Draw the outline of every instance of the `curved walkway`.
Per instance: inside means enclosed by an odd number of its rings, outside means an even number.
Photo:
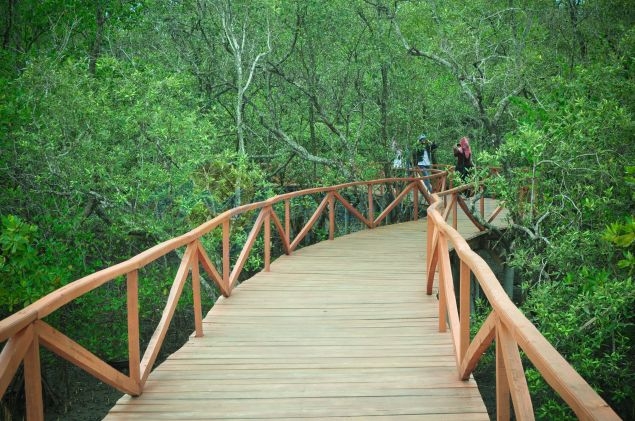
[[[107,416],[106,420],[162,420],[269,419],[282,420],[358,418],[420,420],[489,420],[486,409],[473,379],[464,382],[459,380],[449,332],[438,333],[438,300],[425,294],[426,220],[363,231],[301,249],[272,263],[271,271],[258,274],[235,289],[230,298],[218,300],[204,320],[204,337],[192,339],[152,372],[141,398],[122,397]],[[477,230],[459,217],[459,230],[468,238]]]

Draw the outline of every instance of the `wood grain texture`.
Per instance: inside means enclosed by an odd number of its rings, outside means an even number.
[[[271,263],[270,272],[262,272],[235,288],[230,297],[219,300],[203,320],[204,337],[193,338],[149,375],[142,397],[123,396],[104,419],[109,421],[151,419],[161,420],[266,419],[285,420],[369,418],[376,420],[489,420],[474,379],[460,381],[450,332],[438,333],[438,302],[435,295],[426,295],[426,220],[363,231],[300,249]],[[459,226],[469,238],[478,230],[459,217]]]

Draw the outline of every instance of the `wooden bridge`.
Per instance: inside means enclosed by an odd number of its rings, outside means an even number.
[[[111,410],[105,420],[159,419],[182,420],[241,419],[341,419],[345,418],[483,420],[490,419],[471,373],[486,348],[496,341],[497,418],[509,419],[512,408],[517,419],[533,419],[533,410],[518,347],[581,419],[619,419],[611,409],[566,362],[509,300],[490,269],[463,240],[484,231],[484,225],[493,223],[502,210],[495,200],[481,198],[476,209],[469,210],[460,192],[465,188],[445,190],[446,172],[433,175],[439,195],[430,196],[420,178],[378,180],[296,192],[233,209],[185,235],[159,245],[127,261],[70,284],[0,322],[0,341],[7,341],[0,355],[0,393],[4,393],[20,362],[24,362],[28,419],[43,419],[39,366],[39,345],[44,346],[126,394]],[[83,294],[125,274],[128,279],[129,375],[119,372],[42,320],[45,316]],[[172,251],[186,247],[163,316],[143,356],[139,350],[138,291],[139,269]],[[189,278],[194,292],[195,328],[189,343],[152,370],[183,287]],[[258,212],[243,250],[231,267],[229,240],[231,219],[246,212]],[[474,337],[470,335],[470,280],[478,282],[493,310]],[[291,239],[291,200],[308,195],[323,197],[307,224]],[[264,248],[264,270],[239,286],[237,280],[256,240],[262,233]],[[224,294],[204,319],[200,308],[200,266]],[[365,230],[336,238],[336,204],[365,225]],[[326,213],[330,240],[297,250],[298,246]],[[218,227],[223,233],[222,257],[210,259],[201,239]],[[414,221],[390,225],[381,225],[409,199]],[[460,258],[460,288],[455,294],[449,255],[452,247]],[[286,254],[271,262],[272,225]],[[353,205],[361,187],[368,198],[363,212]],[[395,199],[376,212],[377,194]],[[426,220],[419,219],[419,203],[423,198],[429,204]]]
[[[426,295],[425,256],[426,249],[425,220],[388,226],[356,233],[308,247],[274,261],[269,272],[261,272],[235,289],[230,297],[215,304],[203,323],[204,336],[192,339],[150,374],[142,397],[123,397],[105,420],[128,420],[137,417],[148,419],[277,419],[368,417],[427,419],[468,420],[489,420],[474,380],[463,382],[458,377],[450,333],[438,333],[438,301],[434,295]]]

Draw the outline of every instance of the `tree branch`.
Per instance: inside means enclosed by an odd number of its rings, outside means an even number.
[[[248,78],[243,87],[241,88],[243,93],[246,92],[252,81],[255,70],[259,60],[263,57],[268,54],[272,51],[271,42],[271,32],[268,26],[267,33],[267,51],[259,53],[256,57],[252,63]]]
[[[540,240],[544,241],[547,245],[551,245],[550,244],[549,240],[545,237],[540,235],[533,232],[527,227],[512,223],[510,226],[515,229],[519,230],[527,234],[531,240]]]
[[[278,138],[283,141],[299,156],[303,159],[308,161],[317,163],[329,166],[336,168],[343,168],[340,163],[330,159],[317,156],[312,154],[305,148],[292,139],[291,137],[279,128],[275,127],[269,127],[265,125],[266,128]]]
[[[320,122],[324,124],[340,141],[344,147],[348,150],[350,155],[353,156],[353,152],[350,147],[349,142],[345,134],[329,119],[316,95],[307,88],[301,85],[301,84],[287,76],[279,67],[272,63],[269,63],[271,72],[281,77],[286,81],[294,86],[302,92],[309,100],[317,113]]]
[[[497,110],[493,119],[494,124],[498,124],[503,114],[509,105],[510,101],[511,101],[512,97],[517,96],[526,86],[523,80],[512,92],[499,101],[497,106]]]

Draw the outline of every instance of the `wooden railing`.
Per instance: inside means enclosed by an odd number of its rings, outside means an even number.
[[[457,203],[466,211],[466,206],[461,193],[470,187],[464,186],[433,195],[432,202],[428,209],[427,295],[432,294],[434,279],[438,272],[439,308],[439,330],[443,332],[449,327],[452,335],[459,377],[464,380],[469,378],[483,354],[492,343],[496,342],[496,411],[498,420],[509,420],[512,406],[517,420],[534,420],[534,414],[531,398],[521,360],[520,349],[555,391],[570,407],[581,420],[616,420],[620,418],[540,333],[511,301],[487,263],[469,247],[466,241],[456,230]],[[470,338],[470,291],[472,274],[489,301],[492,310],[474,337]],[[450,261],[450,249],[454,250],[460,259],[458,307]],[[481,206],[481,220],[489,222],[500,212],[500,207],[486,220]],[[454,216],[452,226],[446,222],[451,211]],[[475,224],[483,228],[470,212],[466,212]]]
[[[268,272],[271,258],[272,224],[278,234],[284,253],[291,254],[300,244],[323,214],[328,211],[328,237],[333,240],[336,230],[335,208],[338,203],[370,230],[386,221],[389,214],[407,197],[412,195],[413,219],[417,219],[421,192],[429,204],[430,197],[420,178],[407,178],[395,178],[345,184],[331,187],[315,188],[276,196],[268,200],[231,209],[182,236],[166,241],[123,262],[87,276],[66,285],[0,322],[0,343],[6,342],[0,354],[0,397],[4,395],[20,365],[24,365],[24,374],[27,420],[42,420],[44,416],[40,367],[40,344],[103,382],[125,393],[135,396],[142,394],[147,379],[158,356],[185,284],[190,278],[193,295],[195,337],[203,336],[200,278],[201,266],[225,297],[230,295],[260,233],[264,238],[264,270]],[[122,276],[127,278],[127,314],[129,371],[128,376],[117,370],[88,350],[43,320],[47,316],[80,297]],[[185,248],[159,322],[143,354],[140,350],[139,296],[140,270],[160,258]],[[230,236],[232,223],[238,216],[249,212],[258,212],[250,232],[232,268],[230,261]],[[313,214],[293,239],[291,224],[291,201],[308,195],[322,197]],[[222,255],[213,261],[204,247],[203,238],[215,230],[222,230]],[[377,214],[375,196],[389,188],[394,199]],[[446,172],[439,171],[429,177],[441,189],[445,187]],[[364,203],[366,212],[356,209],[346,197],[366,198],[358,202]],[[218,260],[220,269],[213,262]]]
[[[438,171],[430,177],[437,194],[431,196],[424,186],[423,178],[393,178],[305,190],[276,196],[268,200],[231,209],[182,236],[166,241],[126,261],[70,283],[0,322],[0,342],[6,342],[0,354],[0,396],[4,395],[20,364],[24,364],[27,420],[42,420],[44,416],[40,371],[40,344],[116,389],[134,396],[140,395],[159,353],[185,284],[190,278],[193,295],[195,337],[203,336],[200,282],[200,266],[225,296],[231,295],[259,234],[263,236],[264,270],[268,272],[271,258],[272,224],[278,234],[284,253],[291,254],[300,244],[320,218],[327,212],[329,240],[336,234],[335,208],[338,203],[370,230],[386,221],[389,214],[407,197],[412,195],[413,219],[417,218],[421,193],[428,203],[428,270],[427,291],[430,295],[437,269],[440,301],[439,328],[442,332],[450,325],[455,347],[459,377],[465,380],[469,377],[486,348],[497,338],[497,412],[499,419],[509,419],[511,398],[517,419],[533,419],[533,411],[518,349],[519,345],[544,377],[582,419],[619,419],[608,406],[568,364],[511,302],[490,269],[456,231],[458,209],[462,208],[474,223],[484,229],[468,209],[459,193],[467,187],[445,190],[448,183],[447,172]],[[129,374],[125,375],[47,323],[43,319],[65,305],[121,276],[126,276]],[[139,310],[138,305],[139,271],[154,261],[183,248],[184,252],[159,322],[143,354],[140,349]],[[475,337],[470,340],[469,291],[472,272],[494,308]],[[249,212],[258,212],[244,246],[231,267],[230,244],[231,226],[236,217]],[[322,197],[313,214],[292,239],[291,201],[309,195]],[[218,256],[218,269],[205,249],[203,239],[216,230],[222,230],[222,256]],[[449,260],[449,248],[454,248],[461,260],[460,277],[460,314],[457,306]],[[391,189],[395,199],[379,212],[375,210],[375,195],[383,189]],[[359,189],[363,189],[365,212],[357,209],[347,198],[349,189],[355,190],[354,196],[359,197]],[[480,205],[481,220],[491,221],[501,209],[485,219],[482,199]],[[446,222],[451,212],[453,216],[452,226]]]

